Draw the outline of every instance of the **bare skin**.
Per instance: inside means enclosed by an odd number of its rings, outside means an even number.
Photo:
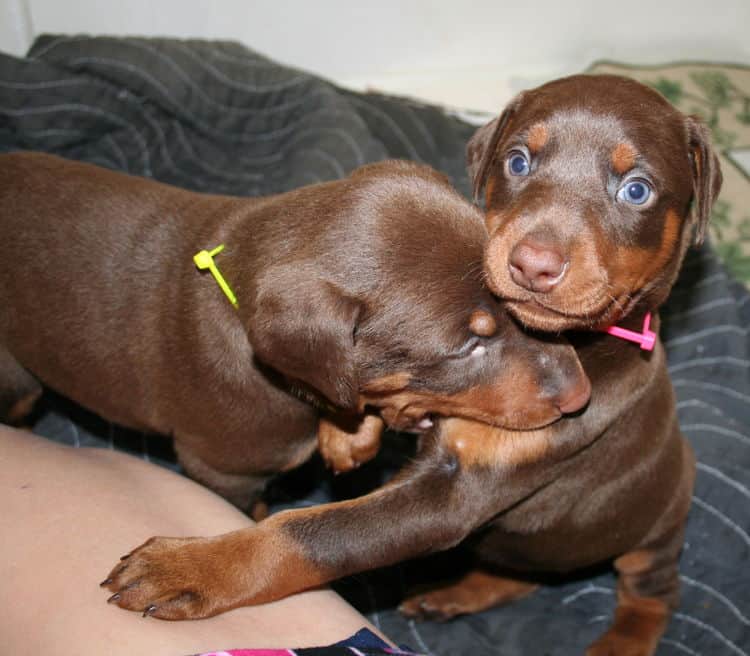
[[[222,533],[251,525],[252,521],[224,500],[185,478],[124,454],[100,449],[71,449],[27,433],[0,426],[0,496],[3,500],[0,515],[0,608],[0,634],[6,651],[20,656],[42,653],[65,655],[100,653],[118,656],[146,653],[155,656],[179,656],[220,649],[248,647],[286,647],[323,645],[342,640],[369,622],[330,590],[313,590],[269,604],[244,608],[199,622],[180,623],[160,622],[121,612],[116,606],[103,604],[99,580],[113,559],[129,551],[136,535],[147,537],[155,533],[185,536]]]

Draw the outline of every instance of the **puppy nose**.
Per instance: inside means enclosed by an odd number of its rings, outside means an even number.
[[[543,242],[527,238],[519,242],[511,251],[508,262],[509,269],[512,280],[518,285],[532,291],[546,293],[553,289],[563,278],[567,270],[568,262],[560,252],[552,246]]]
[[[577,384],[570,387],[563,392],[557,399],[557,406],[561,413],[567,414],[576,412],[584,407],[590,399],[591,393],[591,384],[588,378],[584,375],[578,380]]]

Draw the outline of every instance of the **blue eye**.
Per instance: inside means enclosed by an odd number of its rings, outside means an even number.
[[[530,166],[528,160],[524,154],[516,151],[509,156],[508,163],[508,170],[511,176],[525,176],[529,174],[530,170]]]
[[[639,180],[626,182],[618,191],[617,196],[618,199],[634,205],[642,205],[647,202],[651,195],[652,191],[648,184]]]

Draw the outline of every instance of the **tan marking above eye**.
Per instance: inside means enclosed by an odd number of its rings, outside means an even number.
[[[472,333],[478,336],[485,337],[491,337],[497,332],[497,324],[493,315],[489,312],[482,309],[478,309],[473,312],[469,319],[469,327]]]
[[[547,144],[549,137],[548,129],[544,123],[536,123],[529,130],[527,142],[527,146],[531,154],[537,153]]]
[[[612,152],[610,157],[610,161],[613,169],[618,175],[622,175],[633,168],[638,157],[638,153],[634,147],[626,142],[622,142],[617,145]]]

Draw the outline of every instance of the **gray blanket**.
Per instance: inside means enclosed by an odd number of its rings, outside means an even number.
[[[42,36],[24,59],[0,55],[0,151],[27,149],[42,150],[198,190],[245,195],[262,195],[342,176],[361,164],[393,156],[424,161],[447,173],[459,190],[469,192],[462,151],[474,128],[436,108],[404,99],[345,91],[317,77],[275,63],[237,44],[218,42]],[[698,476],[682,562],[683,600],[659,648],[658,655],[750,656],[750,387],[747,326],[750,315],[748,291],[728,277],[709,246],[689,255],[684,272],[665,309],[662,338],[666,343],[681,425],[698,455]],[[409,585],[457,571],[462,561],[461,550],[342,581],[337,588],[394,639],[431,654],[578,655],[605,628],[613,613],[615,579],[607,567],[567,579],[556,579],[532,596],[511,605],[443,624],[410,622],[400,617],[394,607]],[[176,466],[167,440],[132,433],[109,424],[51,394],[46,397],[36,425],[37,432],[62,442],[125,449],[170,467]],[[348,489],[317,471],[313,488],[293,484],[280,495],[281,503],[308,503],[362,490],[365,481],[379,480],[375,469],[397,467],[399,457],[387,455],[349,480]],[[288,491],[302,488],[302,497],[294,500]],[[409,438],[394,436],[393,442],[409,445]]]

